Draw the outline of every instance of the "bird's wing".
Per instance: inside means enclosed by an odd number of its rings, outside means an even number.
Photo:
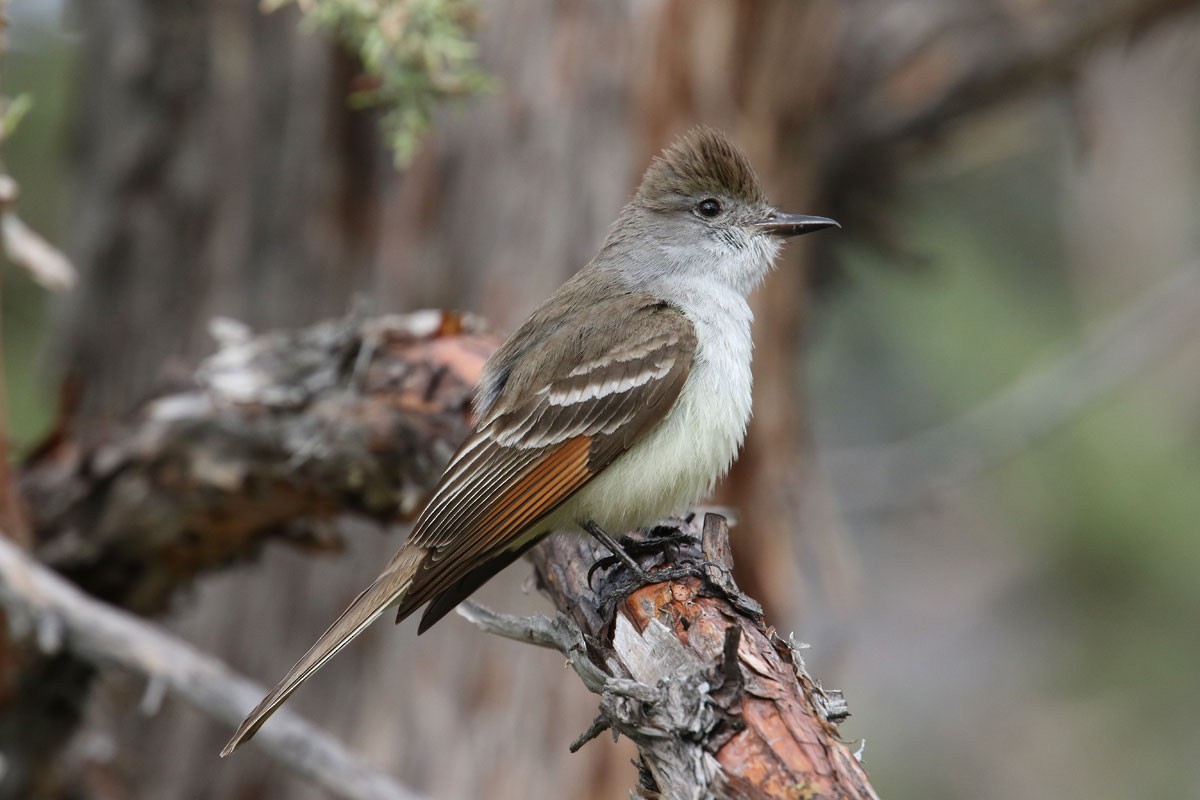
[[[695,358],[697,339],[692,323],[678,310],[647,295],[627,294],[601,302],[587,312],[562,321],[540,339],[530,342],[514,363],[498,366],[504,375],[471,435],[455,454],[409,538],[378,578],[363,591],[246,719],[222,752],[226,756],[253,733],[299,686],[392,605],[399,605],[398,621],[431,600],[438,600],[422,622],[422,631],[529,546],[520,537],[605,468],[667,414],[682,390]]]
[[[697,342],[693,324],[677,310],[646,295],[623,295],[560,327],[550,338],[520,358],[479,422],[478,428],[454,457],[408,542],[429,552],[398,610],[398,619],[435,598],[436,602],[422,620],[422,631],[515,557],[513,548],[523,544],[522,534],[575,493],[663,418],[673,406],[692,368]]]

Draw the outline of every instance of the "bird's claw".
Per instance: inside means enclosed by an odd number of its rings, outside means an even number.
[[[607,547],[613,554],[599,559],[588,569],[587,578],[588,587],[592,589],[592,577],[599,570],[607,570],[619,565],[623,566],[634,580],[638,588],[692,576],[704,578],[706,564],[689,563],[649,571],[640,565],[635,557],[658,554],[671,558],[670,549],[677,545],[695,540],[685,525],[666,521],[651,528],[641,537],[624,536],[617,542],[595,524],[585,524],[585,529]]]
[[[592,585],[592,578],[595,572],[599,570],[606,571],[611,568],[622,563],[620,559],[615,555],[612,555],[597,559],[589,569],[586,578],[589,589],[595,589]]]

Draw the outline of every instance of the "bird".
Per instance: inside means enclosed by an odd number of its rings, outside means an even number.
[[[473,430],[452,457],[408,538],[380,574],[329,627],[243,722],[221,753],[225,757],[246,741],[295,690],[385,612],[394,608],[397,623],[424,606],[418,632],[423,632],[548,533],[563,530],[596,536],[635,573],[640,570],[611,535],[659,521],[699,501],[730,468],[741,445],[751,413],[752,312],[746,298],[773,267],[784,239],[839,225],[826,217],[783,213],[770,204],[747,156],[720,131],[703,126],[690,130],[652,159],[634,196],[621,211],[596,256],[546,300],[488,359],[475,393]]]

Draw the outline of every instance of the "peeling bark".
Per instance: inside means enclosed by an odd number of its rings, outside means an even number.
[[[825,693],[807,673],[794,647],[765,622],[759,603],[741,592],[731,578],[732,564],[725,519],[708,513],[701,529],[691,524],[679,526],[691,537],[666,545],[665,553],[642,558],[642,567],[700,564],[697,577],[634,588],[622,568],[593,571],[593,565],[608,554],[586,538],[561,536],[550,539],[531,552],[541,589],[552,599],[559,611],[559,635],[547,637],[566,653],[590,690],[601,696],[600,716],[572,749],[608,729],[632,739],[639,749],[640,798],[876,798],[862,767],[838,736],[836,722],[846,716],[839,693]],[[540,624],[531,620],[515,625],[496,615],[481,623],[477,607],[464,613],[485,628],[515,636]],[[560,633],[563,627],[576,632],[575,640]]]

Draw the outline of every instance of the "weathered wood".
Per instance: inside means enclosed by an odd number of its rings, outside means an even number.
[[[35,556],[95,597],[140,614],[158,613],[200,574],[255,555],[268,540],[281,539],[312,549],[337,548],[330,519],[352,513],[387,522],[414,514],[468,428],[470,395],[484,361],[495,345],[474,319],[435,311],[367,319],[356,315],[293,332],[256,336],[227,320],[215,325],[222,348],[200,366],[191,382],[143,402],[115,429],[98,440],[76,439],[69,419],[21,469],[20,486],[31,510]],[[53,760],[80,721],[95,665],[71,653],[32,653],[0,648],[0,748],[7,765],[0,777],[0,797],[55,796]]]
[[[590,540],[579,536],[555,536],[531,551],[540,586],[558,608],[558,619],[506,618],[469,604],[462,613],[485,629],[562,651],[590,690],[600,695],[600,716],[573,746],[572,750],[608,728],[631,739],[639,747],[639,796],[646,798],[876,798],[863,768],[838,736],[836,722],[845,716],[838,694],[826,694],[807,674],[793,647],[765,623],[759,603],[741,592],[731,578],[732,564],[725,520],[709,513],[700,529],[694,524],[680,525],[692,538],[666,545],[664,553],[641,556],[643,568],[692,563],[701,574],[676,581],[636,588],[621,566],[593,571],[594,563],[609,554]]]
[[[36,556],[92,594],[140,614],[162,611],[173,593],[201,572],[253,554],[267,540],[280,537],[317,549],[337,547],[320,522],[341,514],[361,514],[384,522],[412,516],[468,428],[471,390],[494,343],[473,319],[435,311],[367,319],[354,315],[298,331],[254,336],[236,323],[221,320],[215,326],[222,349],[200,365],[192,382],[142,403],[117,429],[99,441],[60,440],[42,449],[21,469],[20,486],[32,509]]]

